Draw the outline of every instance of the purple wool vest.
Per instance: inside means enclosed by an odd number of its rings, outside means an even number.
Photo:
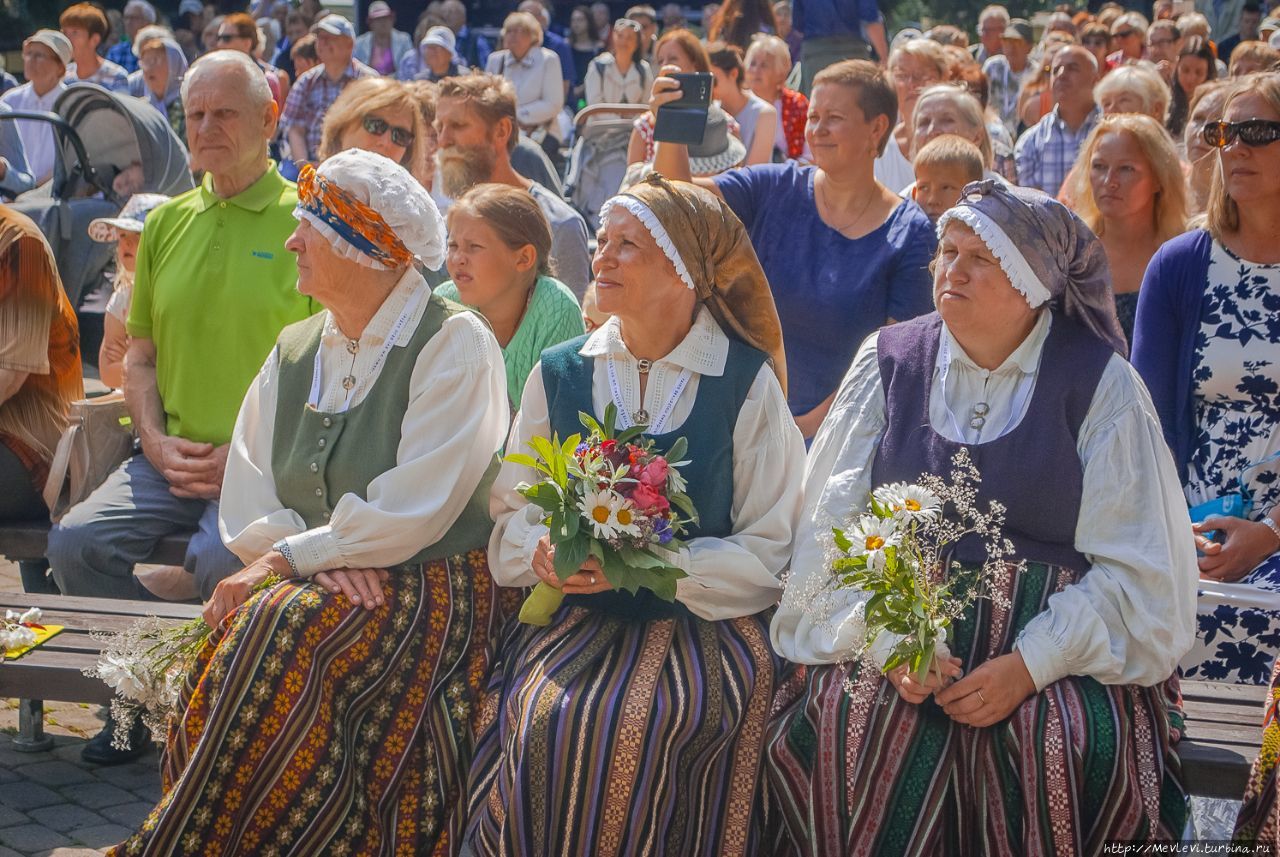
[[[1081,501],[1083,471],[1077,448],[1078,434],[1112,350],[1073,321],[1056,312],[1043,349],[1034,392],[1023,420],[1005,436],[982,444],[956,444],[934,431],[929,419],[929,397],[940,341],[942,321],[937,312],[881,329],[878,340],[878,364],[886,400],[886,429],[872,466],[872,486],[901,481],[912,482],[928,472],[950,479],[952,457],[964,445],[982,478],[978,490],[979,509],[994,499],[1006,507],[1005,533],[1015,546],[1014,559],[1063,566],[1083,573],[1091,564],[1075,549],[1074,539]],[[956,546],[955,558],[965,564],[981,564],[986,553],[979,539],[969,537]]]

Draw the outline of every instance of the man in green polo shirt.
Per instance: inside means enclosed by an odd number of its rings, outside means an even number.
[[[296,292],[296,266],[283,244],[295,227],[296,186],[281,177],[266,153],[277,126],[277,110],[263,75],[248,57],[232,50],[203,56],[186,75],[182,91],[193,169],[205,169],[204,185],[153,210],[143,231],[128,325],[131,341],[126,358],[125,396],[143,448],[62,519],[50,534],[48,555],[63,594],[123,598],[149,597],[132,572],[167,534],[194,531],[184,565],[206,599],[218,581],[243,567],[220,540],[217,505],[228,445],[243,396],[285,325],[311,315],[320,307]]]

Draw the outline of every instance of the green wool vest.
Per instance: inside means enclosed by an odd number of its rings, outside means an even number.
[[[271,460],[278,499],[300,515],[309,529],[326,525],[338,500],[348,492],[366,500],[368,485],[373,479],[395,467],[403,418],[408,408],[411,378],[419,354],[448,318],[465,308],[432,295],[408,344],[392,348],[375,383],[363,399],[343,413],[325,413],[308,406],[307,399],[326,314],[322,313],[284,328],[278,339],[280,378]],[[425,547],[404,563],[410,565],[449,557],[486,547],[493,526],[488,510],[488,492],[499,465],[496,457],[456,522],[439,541]]]

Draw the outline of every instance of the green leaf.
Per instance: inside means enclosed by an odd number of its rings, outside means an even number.
[[[590,539],[580,534],[579,536],[557,544],[554,557],[554,567],[557,575],[562,581],[579,571],[582,565],[587,560]]]
[[[623,547],[620,552],[621,559],[629,566],[638,569],[657,569],[670,567],[666,561],[646,551]]]
[[[503,460],[507,462],[535,469],[542,470],[540,463],[532,457],[528,455],[520,453],[509,453]]]
[[[844,553],[848,553],[853,548],[853,543],[841,529],[833,527],[832,530],[836,546]]]
[[[680,437],[673,442],[665,454],[665,457],[669,463],[673,463],[682,459],[688,450],[688,443],[686,438]]]
[[[641,435],[648,426],[633,426],[626,429],[615,438],[617,444],[622,445],[630,442]]]
[[[615,403],[611,402],[605,408],[604,423],[602,437],[606,439],[613,439],[617,417],[617,409]]]
[[[669,501],[685,514],[690,521],[696,525],[699,521],[699,516],[695,507],[691,499],[685,493],[677,493],[669,496]]]
[[[578,412],[579,421],[587,431],[603,437],[604,435],[604,430],[596,419],[591,415],[582,411]]]

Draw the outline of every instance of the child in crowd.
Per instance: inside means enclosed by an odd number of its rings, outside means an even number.
[[[935,224],[941,215],[958,202],[964,187],[970,182],[983,180],[984,174],[982,154],[972,142],[955,135],[948,134],[936,137],[919,150],[913,162],[915,181],[911,195]]]
[[[126,325],[131,299],[137,252],[145,218],[156,207],[169,200],[169,196],[158,194],[134,194],[116,218],[97,218],[89,224],[88,233],[93,240],[104,243],[117,242],[116,269],[112,295],[107,304],[103,337],[98,360],[100,377],[103,383],[112,388],[121,388],[123,381],[123,362],[128,343]]]

